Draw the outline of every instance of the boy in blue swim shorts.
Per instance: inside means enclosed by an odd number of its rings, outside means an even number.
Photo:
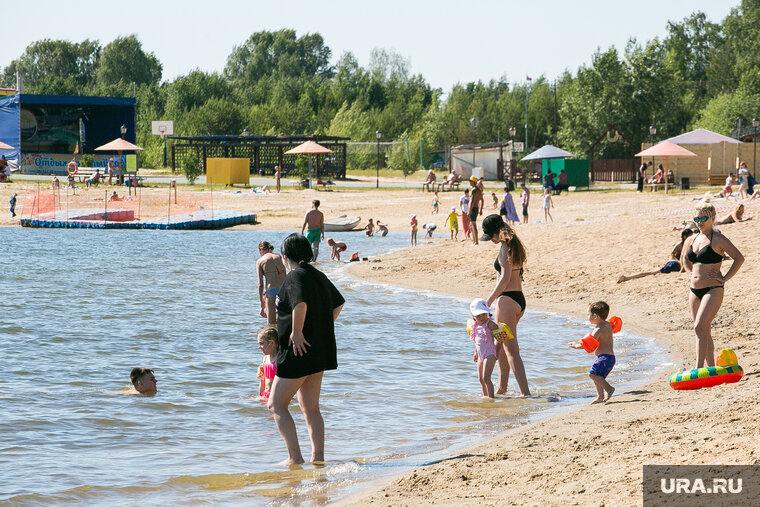
[[[616,361],[613,349],[613,336],[612,325],[606,320],[609,314],[609,307],[607,303],[601,301],[590,304],[588,312],[588,321],[595,326],[590,335],[599,343],[593,351],[596,355],[596,359],[589,372],[589,376],[594,383],[597,393],[597,397],[591,404],[604,403],[610,399],[616,389],[605,380],[614,366]],[[580,341],[570,342],[570,347],[579,349],[584,347]]]

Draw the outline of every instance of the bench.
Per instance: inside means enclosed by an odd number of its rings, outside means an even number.
[[[449,186],[448,190],[444,189],[443,186],[443,182],[437,185],[438,191],[459,191],[460,187],[461,181],[456,181],[449,185]]]
[[[730,175],[726,174],[708,174],[708,185],[713,186],[717,185],[721,186],[725,186],[726,178]]]
[[[665,181],[654,183],[646,183],[646,185],[651,187],[653,193],[655,191],[660,187],[665,188]],[[674,174],[670,173],[667,178],[668,187],[675,187]]]
[[[74,178],[78,178],[78,182],[83,184],[87,180],[92,178],[96,171],[95,168],[84,168],[80,167],[77,172],[74,176]],[[98,182],[94,183],[96,185],[102,182],[104,178],[102,173],[100,173],[100,177]]]

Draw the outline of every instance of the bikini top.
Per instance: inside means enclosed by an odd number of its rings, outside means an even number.
[[[711,248],[712,234],[711,232],[710,243],[706,244],[697,254],[693,250],[693,242],[687,253],[688,260],[694,264],[698,263],[707,264],[711,264],[722,263],[723,257],[717,253]]]
[[[498,260],[498,256],[497,258],[494,262],[494,269],[499,273],[501,273],[501,267]],[[511,271],[519,271],[520,277],[522,281],[523,278],[523,271],[524,273],[523,267],[519,267],[521,268],[515,268]]]

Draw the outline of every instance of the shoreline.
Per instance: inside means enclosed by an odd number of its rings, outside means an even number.
[[[389,477],[339,500],[338,505],[462,504],[530,501],[534,503],[588,503],[640,504],[642,491],[642,464],[715,464],[719,463],[760,464],[760,448],[752,430],[760,421],[760,411],[754,401],[760,392],[753,377],[760,365],[760,347],[752,341],[760,327],[757,312],[750,308],[759,294],[754,282],[760,271],[750,260],[727,285],[726,296],[712,327],[717,350],[733,347],[746,374],[739,383],[692,391],[673,391],[668,384],[670,371],[659,373],[635,388],[617,394],[606,404],[574,408],[506,432],[450,458]],[[537,249],[551,260],[543,273],[531,261],[524,287],[529,308],[579,317],[591,300],[604,299],[611,305],[611,313],[622,316],[625,328],[656,339],[663,350],[663,363],[693,362],[694,347],[691,317],[687,309],[688,280],[684,274],[657,275],[616,285],[616,274],[632,272],[617,229],[604,223],[565,227],[560,242],[572,256],[543,240],[541,231],[518,226],[516,230],[531,251]],[[495,280],[489,270],[498,247],[488,244],[479,247],[440,240],[379,258],[380,263],[350,266],[348,275],[379,282],[391,275],[398,285],[465,297],[483,296]],[[652,213],[648,219],[642,249],[634,262],[646,267],[645,258],[663,259],[675,233],[669,230],[682,212],[678,207],[689,209],[693,203],[674,198],[669,204],[675,212]],[[755,258],[758,251],[757,221],[720,227],[748,259]],[[611,244],[610,252],[594,255],[579,238],[588,229]],[[457,268],[442,275],[438,266],[443,262]],[[529,348],[529,337],[520,343]]]
[[[577,404],[555,409],[554,413],[536,412],[531,416],[536,419],[500,432],[473,445],[465,445],[461,451],[433,461],[422,466],[370,480],[362,487],[331,503],[337,506],[374,504],[382,492],[381,504],[390,498],[385,488],[393,487],[397,483],[416,477],[418,469],[426,469],[444,463],[461,460],[476,455],[483,455],[483,448],[496,443],[500,440],[517,434],[526,433],[545,422],[556,419],[560,420],[572,413],[582,411],[588,406]],[[624,321],[624,328],[638,335],[653,338],[658,345],[667,352],[669,360],[674,360],[676,364],[686,362],[688,358],[684,357],[677,352],[669,349],[673,344],[668,338],[658,333],[656,328],[638,324],[629,324]],[[529,309],[538,312],[565,316],[585,321],[585,314],[577,312],[577,307],[544,301],[537,306]],[[348,276],[366,282],[375,283],[386,286],[410,289],[420,289],[412,284],[404,284],[402,279],[390,284],[376,277],[364,277],[353,272],[362,270],[360,265],[346,265],[344,270]],[[653,388],[660,380],[654,371],[633,385],[628,391],[616,391],[614,398],[631,393],[631,389],[638,390]],[[412,251],[415,247],[409,247],[382,255],[378,258],[381,262]],[[461,294],[445,291],[432,291],[438,294],[462,298]],[[509,382],[514,386],[514,377]]]

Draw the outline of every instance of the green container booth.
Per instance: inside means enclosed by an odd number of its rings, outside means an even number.
[[[582,187],[589,187],[589,160],[567,159],[544,159],[542,162],[542,181],[549,168],[555,175],[559,175],[560,171],[564,169],[567,175],[567,181],[569,186]],[[555,178],[555,183],[558,183],[558,178]]]

